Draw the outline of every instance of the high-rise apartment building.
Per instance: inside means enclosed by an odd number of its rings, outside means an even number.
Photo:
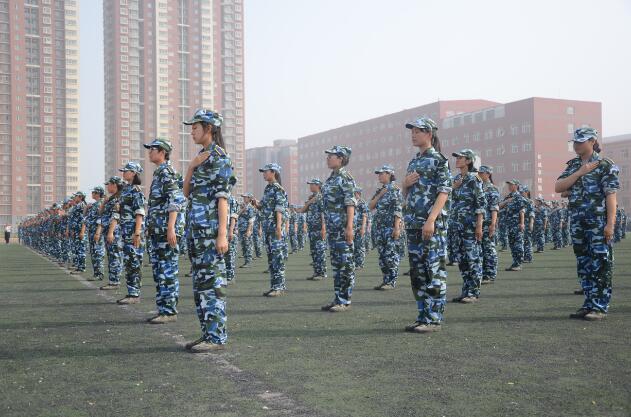
[[[196,108],[209,108],[224,114],[225,120],[222,129],[227,151],[232,157],[239,179],[243,181],[244,136],[243,98],[243,0],[112,0],[104,2],[105,94],[105,177],[113,175],[118,167],[130,160],[140,162],[145,169],[144,184],[150,183],[153,168],[142,145],[157,137],[168,137],[175,146],[170,158],[177,170],[183,173],[199,148],[190,139],[190,128],[180,123],[192,116]]]
[[[23,217],[33,214],[79,189],[79,75],[78,0],[0,0],[0,224],[10,223],[15,224]]]

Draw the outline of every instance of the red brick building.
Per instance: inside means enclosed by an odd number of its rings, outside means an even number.
[[[439,125],[438,135],[442,144],[442,152],[451,159],[452,173],[456,167],[450,153],[465,148],[474,149],[480,157],[481,163],[493,166],[495,183],[504,191],[504,180],[516,178],[530,187],[534,195],[539,195],[548,199],[559,198],[554,192],[554,182],[563,169],[566,163],[574,154],[568,141],[575,128],[589,125],[601,130],[601,103],[593,102],[540,98],[531,98],[504,104],[483,100],[467,100],[441,101],[315,134],[298,139],[299,189],[300,201],[307,197],[308,191],[305,181],[312,177],[319,177],[324,180],[330,173],[326,166],[324,150],[335,144],[350,146],[353,152],[348,168],[359,185],[363,187],[365,198],[371,198],[378,185],[374,169],[386,163],[394,166],[398,180],[402,178],[409,161],[417,151],[411,146],[410,133],[405,127],[405,123],[421,116],[432,117]]]
[[[631,134],[613,136],[603,138],[602,151],[603,155],[612,159],[620,167],[620,189],[617,196],[618,205],[623,208],[627,214],[631,213],[631,183],[630,179],[631,169]]]

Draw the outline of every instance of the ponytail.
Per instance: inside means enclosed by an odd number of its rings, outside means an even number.
[[[436,130],[432,130],[432,137],[431,144],[434,149],[438,152],[441,152],[441,143]]]
[[[275,171],[274,172],[275,181],[280,185],[282,185],[281,176],[279,172]]]
[[[593,148],[594,152],[600,153],[601,151],[601,149],[597,139],[594,139],[594,141]]]

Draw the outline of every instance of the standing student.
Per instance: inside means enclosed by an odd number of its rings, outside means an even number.
[[[483,189],[485,194],[486,206],[485,220],[483,224],[482,253],[483,260],[482,263],[482,284],[493,283],[497,276],[497,254],[495,242],[495,236],[499,206],[499,200],[500,196],[499,191],[495,186],[492,179],[493,168],[486,165],[481,165],[478,171],[478,176],[483,180]]]

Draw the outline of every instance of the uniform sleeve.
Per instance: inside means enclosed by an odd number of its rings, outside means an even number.
[[[617,165],[608,163],[604,170],[603,175],[601,178],[601,186],[605,194],[611,194],[615,193],[619,190],[620,186],[618,177],[619,173],[619,169]]]
[[[357,206],[357,201],[354,195],[355,183],[353,179],[349,178],[343,178],[341,184],[341,188],[344,199],[344,206]]]
[[[403,218],[402,210],[402,204],[403,200],[401,192],[399,189],[394,189],[390,192],[392,192],[393,204],[394,211],[393,215],[401,219]]]
[[[484,214],[486,211],[486,199],[484,191],[482,186],[482,182],[478,180],[474,179],[473,181],[474,199],[476,207],[475,208],[475,214]]]
[[[276,187],[275,192],[275,204],[274,211],[280,212],[281,214],[285,213],[288,206],[288,203],[286,193],[282,190]]]
[[[216,175],[214,179],[215,189],[216,190],[215,195],[216,198],[229,198],[232,187],[236,181],[233,172],[232,164],[230,159],[226,157],[221,157],[216,160],[217,167],[216,170]]]
[[[491,211],[499,211],[499,194],[500,193],[495,190],[492,191],[492,192],[488,194],[487,198],[490,200],[486,203],[488,203],[490,212]]]
[[[138,191],[134,193],[132,204],[132,208],[134,215],[140,215],[145,216],[145,199],[143,194],[139,191]]]
[[[186,200],[180,187],[179,186],[179,182],[176,173],[164,172],[163,179],[163,192],[167,197],[167,212],[179,212],[184,211],[186,202]]]
[[[439,161],[439,164],[437,168],[435,181],[436,179],[437,189],[438,193],[444,193],[449,194],[452,190],[452,180],[446,160],[442,161]]]
[[[558,178],[559,179],[563,179],[568,177],[575,172],[576,169],[573,166],[573,164],[569,163],[565,169],[562,173]]]

